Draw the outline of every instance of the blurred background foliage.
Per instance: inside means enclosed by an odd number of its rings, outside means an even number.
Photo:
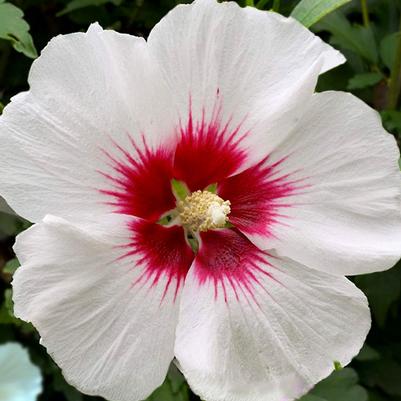
[[[243,0],[240,5],[252,5],[264,10],[273,9],[288,16],[297,5],[297,17],[325,40],[342,51],[347,59],[347,63],[325,74],[319,79],[318,90],[349,90],[379,111],[385,126],[396,138],[399,144],[401,136],[401,110],[399,106],[399,99],[401,60],[401,0],[339,0],[343,7],[321,19],[316,8],[314,16],[305,12],[296,0],[261,0],[257,1]],[[90,23],[98,21],[103,27],[146,37],[153,26],[172,8],[181,1],[167,0],[0,0],[0,112],[13,95],[28,88],[27,82],[28,72],[32,61],[53,36],[87,29]],[[338,369],[327,379],[320,383],[307,395],[303,397],[302,401],[401,401],[401,263],[389,271],[351,278],[367,295],[372,310],[373,324],[365,346],[348,368]],[[28,349],[31,359],[41,370],[43,377],[43,391],[38,400],[43,401],[79,401],[101,399],[83,395],[66,383],[58,368],[39,344],[39,336],[32,326],[13,317],[10,283],[14,272],[18,267],[12,248],[16,235],[28,227],[30,223],[10,213],[0,199],[0,344],[16,340]],[[171,367],[166,382],[148,399],[152,401],[186,401],[198,399],[189,389],[177,368]],[[320,4],[329,5],[333,0],[322,0]],[[315,0],[304,1],[303,4],[320,2]],[[353,327],[349,327],[349,335],[352,336]]]

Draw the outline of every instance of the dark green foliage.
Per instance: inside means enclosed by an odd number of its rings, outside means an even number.
[[[358,384],[359,379],[357,374],[352,368],[345,368],[334,372],[331,376],[317,384],[313,390],[307,395],[301,398],[300,401],[368,401],[368,394],[366,390]]]
[[[23,12],[17,7],[10,3],[5,3],[4,0],[0,0],[0,38],[11,42],[15,50],[23,53],[28,57],[33,58],[37,58],[37,52],[33,43],[31,35],[29,33],[29,25],[23,18]]]
[[[28,88],[27,77],[32,60],[54,35],[85,30],[91,22],[98,21],[104,27],[112,28],[119,31],[146,37],[156,22],[180,1],[168,0],[45,0],[0,0],[0,113],[13,95]],[[391,78],[396,62],[397,48],[399,39],[401,1],[397,0],[368,0],[369,21],[363,20],[359,0],[353,0],[342,8],[320,20],[312,29],[345,54],[348,63],[323,75],[319,81],[318,90],[350,90],[380,112],[385,126],[398,140],[401,135],[401,110],[398,103],[390,104],[389,93],[394,87]],[[368,337],[367,343],[349,367],[342,369],[337,363],[335,372],[328,378],[316,386],[302,401],[401,401],[401,265],[386,272],[356,277],[352,280],[368,295],[373,317],[372,329]],[[14,272],[18,267],[12,248],[16,234],[29,227],[29,223],[10,214],[0,212],[0,344],[11,340],[20,342],[29,348],[32,360],[41,368],[44,378],[44,391],[39,401],[79,401],[100,399],[83,395],[66,383],[58,368],[39,344],[39,338],[34,328],[13,316],[10,283]],[[178,401],[197,400],[176,368],[172,366],[164,384],[150,397],[149,401]],[[299,1],[293,0],[280,1],[260,0],[249,3],[268,11],[274,4],[282,14],[289,15]],[[309,19],[308,25],[318,19]],[[238,1],[245,6],[245,1]]]
[[[291,14],[291,16],[301,22],[305,26],[309,28],[317,22],[327,14],[331,13],[338,8],[351,1],[352,0],[327,0],[323,1],[317,0],[301,0],[295,7]]]

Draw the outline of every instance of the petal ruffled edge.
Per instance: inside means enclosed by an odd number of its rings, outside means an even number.
[[[48,215],[43,222],[35,225],[17,237],[15,251],[22,264],[13,277],[13,297],[16,316],[26,321],[32,322],[41,335],[41,342],[62,370],[67,381],[84,393],[92,395],[100,395],[114,401],[142,400],[163,382],[170,363],[174,356],[173,352],[181,286],[173,284],[179,280],[173,275],[166,274],[166,269],[154,279],[155,265],[149,275],[146,270],[147,255],[142,248],[136,254],[125,255],[126,247],[121,248],[121,240],[130,241],[132,231],[124,225],[111,225],[109,232],[103,231],[104,224],[100,226],[102,231],[93,231],[94,227],[78,228],[62,219]],[[142,247],[157,247],[157,237],[147,238],[142,234]],[[158,262],[165,263],[176,262],[168,255],[159,255]]]
[[[179,366],[194,392],[207,401],[258,401],[265,398],[273,401],[294,400],[309,391],[313,385],[329,375],[334,370],[334,360],[345,367],[360,350],[370,327],[370,315],[366,297],[348,279],[310,269],[289,259],[263,253],[242,236],[226,230],[207,232],[209,239],[203,241],[199,253],[187,277],[182,296],[175,351]],[[238,282],[235,277],[248,278]],[[353,332],[349,333],[349,327],[354,327]],[[233,287],[233,281],[239,284]]]

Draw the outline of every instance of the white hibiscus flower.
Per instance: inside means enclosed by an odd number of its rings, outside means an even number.
[[[399,155],[394,139],[382,127],[377,113],[351,95],[337,92],[313,93],[319,74],[345,61],[343,56],[292,19],[230,3],[219,4],[213,0],[199,0],[190,5],[179,5],[154,28],[147,40],[91,26],[87,32],[55,37],[33,64],[29,77],[30,90],[14,97],[1,118],[0,189],[15,211],[36,224],[18,237],[15,249],[21,264],[13,281],[16,316],[35,324],[48,351],[63,370],[66,379],[84,393],[101,395],[113,401],[143,400],[162,382],[174,357],[194,392],[207,401],[282,401],[296,398],[332,372],[334,360],[346,365],[361,348],[371,323],[366,297],[344,276],[389,269],[401,255],[400,176],[397,162]]]
[[[0,401],[35,401],[42,390],[42,380],[39,368],[30,361],[28,353],[19,343],[7,343],[0,345]]]

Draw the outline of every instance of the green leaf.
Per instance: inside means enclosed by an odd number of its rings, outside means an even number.
[[[1,211],[0,212],[0,240],[7,237],[16,235],[30,226],[30,223],[16,215]],[[1,203],[2,198],[0,198],[0,207],[6,210],[6,207]]]
[[[4,107],[3,103],[1,101],[0,103],[0,116],[2,114]]]
[[[355,358],[357,361],[364,362],[368,361],[379,360],[380,358],[380,354],[378,351],[366,344],[365,344],[359,353]]]
[[[55,390],[62,393],[67,400],[68,401],[82,401],[83,399],[83,395],[77,390],[69,384],[67,383],[59,370],[57,369],[54,374],[53,377],[53,385]]]
[[[271,0],[259,0],[256,4],[256,8],[263,10],[270,1]]]
[[[385,358],[378,361],[373,361],[364,363],[359,370],[360,370],[361,377],[369,387],[378,387],[386,393],[392,396],[401,396],[401,365],[393,359],[389,358]]]
[[[12,324],[14,323],[14,319],[13,316],[11,316],[5,304],[5,302],[0,308],[0,325],[8,324]],[[2,331],[4,329],[1,327],[0,331]]]
[[[310,393],[303,396],[303,397],[298,400],[300,401],[328,401],[324,398],[318,397],[319,396]]]
[[[384,37],[380,44],[380,55],[383,62],[390,70],[393,68],[395,61],[396,54],[398,42],[399,38],[400,38],[401,32],[397,32]]]
[[[381,392],[370,389],[369,390],[369,401],[394,401],[392,397],[391,399],[387,397]]]
[[[157,389],[154,392],[146,401],[189,401],[189,391],[188,386],[184,378],[177,368],[172,364],[170,367],[169,372],[163,384]]]
[[[97,7],[103,5],[107,3],[111,3],[118,6],[122,3],[122,0],[72,0],[67,4],[65,8],[56,14],[56,16],[61,16],[63,15],[86,7],[93,6]]]
[[[345,368],[333,372],[330,376],[316,385],[310,393],[300,398],[299,401],[367,401],[368,395],[365,389],[358,384],[358,375],[352,368]]]
[[[383,120],[383,122],[387,130],[392,131],[396,131],[401,134],[401,111],[387,110],[385,110],[380,113]]]
[[[12,291],[11,289],[6,289],[4,293],[4,302],[0,309],[0,324],[12,324],[19,327],[24,333],[34,332],[34,327],[29,323],[27,323],[15,317],[13,312]]]
[[[342,49],[350,50],[360,56],[365,60],[371,63],[376,64],[378,61],[378,53],[375,38],[372,29],[358,25],[352,25],[343,14],[339,12],[335,12],[326,17],[316,26],[316,30],[322,31],[322,30],[330,32],[332,35],[330,42]]]
[[[399,298],[401,289],[401,265],[400,265],[387,271],[354,277],[354,279],[357,286],[365,293],[368,298],[373,315],[379,326],[384,326],[390,306]]]
[[[4,301],[4,305],[6,308],[9,314],[13,319],[18,319],[14,317],[13,309],[12,294],[12,290],[10,289],[6,289],[4,293],[4,297],[5,297]]]
[[[15,50],[22,53],[28,57],[33,58],[37,58],[37,52],[30,34],[29,33],[30,26],[23,18],[24,14],[22,10],[12,4],[3,2],[5,0],[0,0],[0,38],[11,42]]]
[[[17,258],[15,258],[7,262],[3,269],[3,272],[13,275],[17,269],[20,265],[20,264]]]
[[[300,400],[305,401],[328,401],[325,399],[310,393],[301,398]]]
[[[0,212],[0,240],[7,237],[16,235],[19,229],[18,218],[14,215],[6,213]]]
[[[301,0],[294,9],[291,14],[292,17],[296,19],[308,28],[320,20],[324,17],[338,8],[351,1],[352,0]]]
[[[363,89],[368,87],[373,86],[378,83],[383,79],[383,75],[381,73],[377,72],[373,72],[369,73],[365,73],[357,74],[349,80],[347,87],[348,90]]]

